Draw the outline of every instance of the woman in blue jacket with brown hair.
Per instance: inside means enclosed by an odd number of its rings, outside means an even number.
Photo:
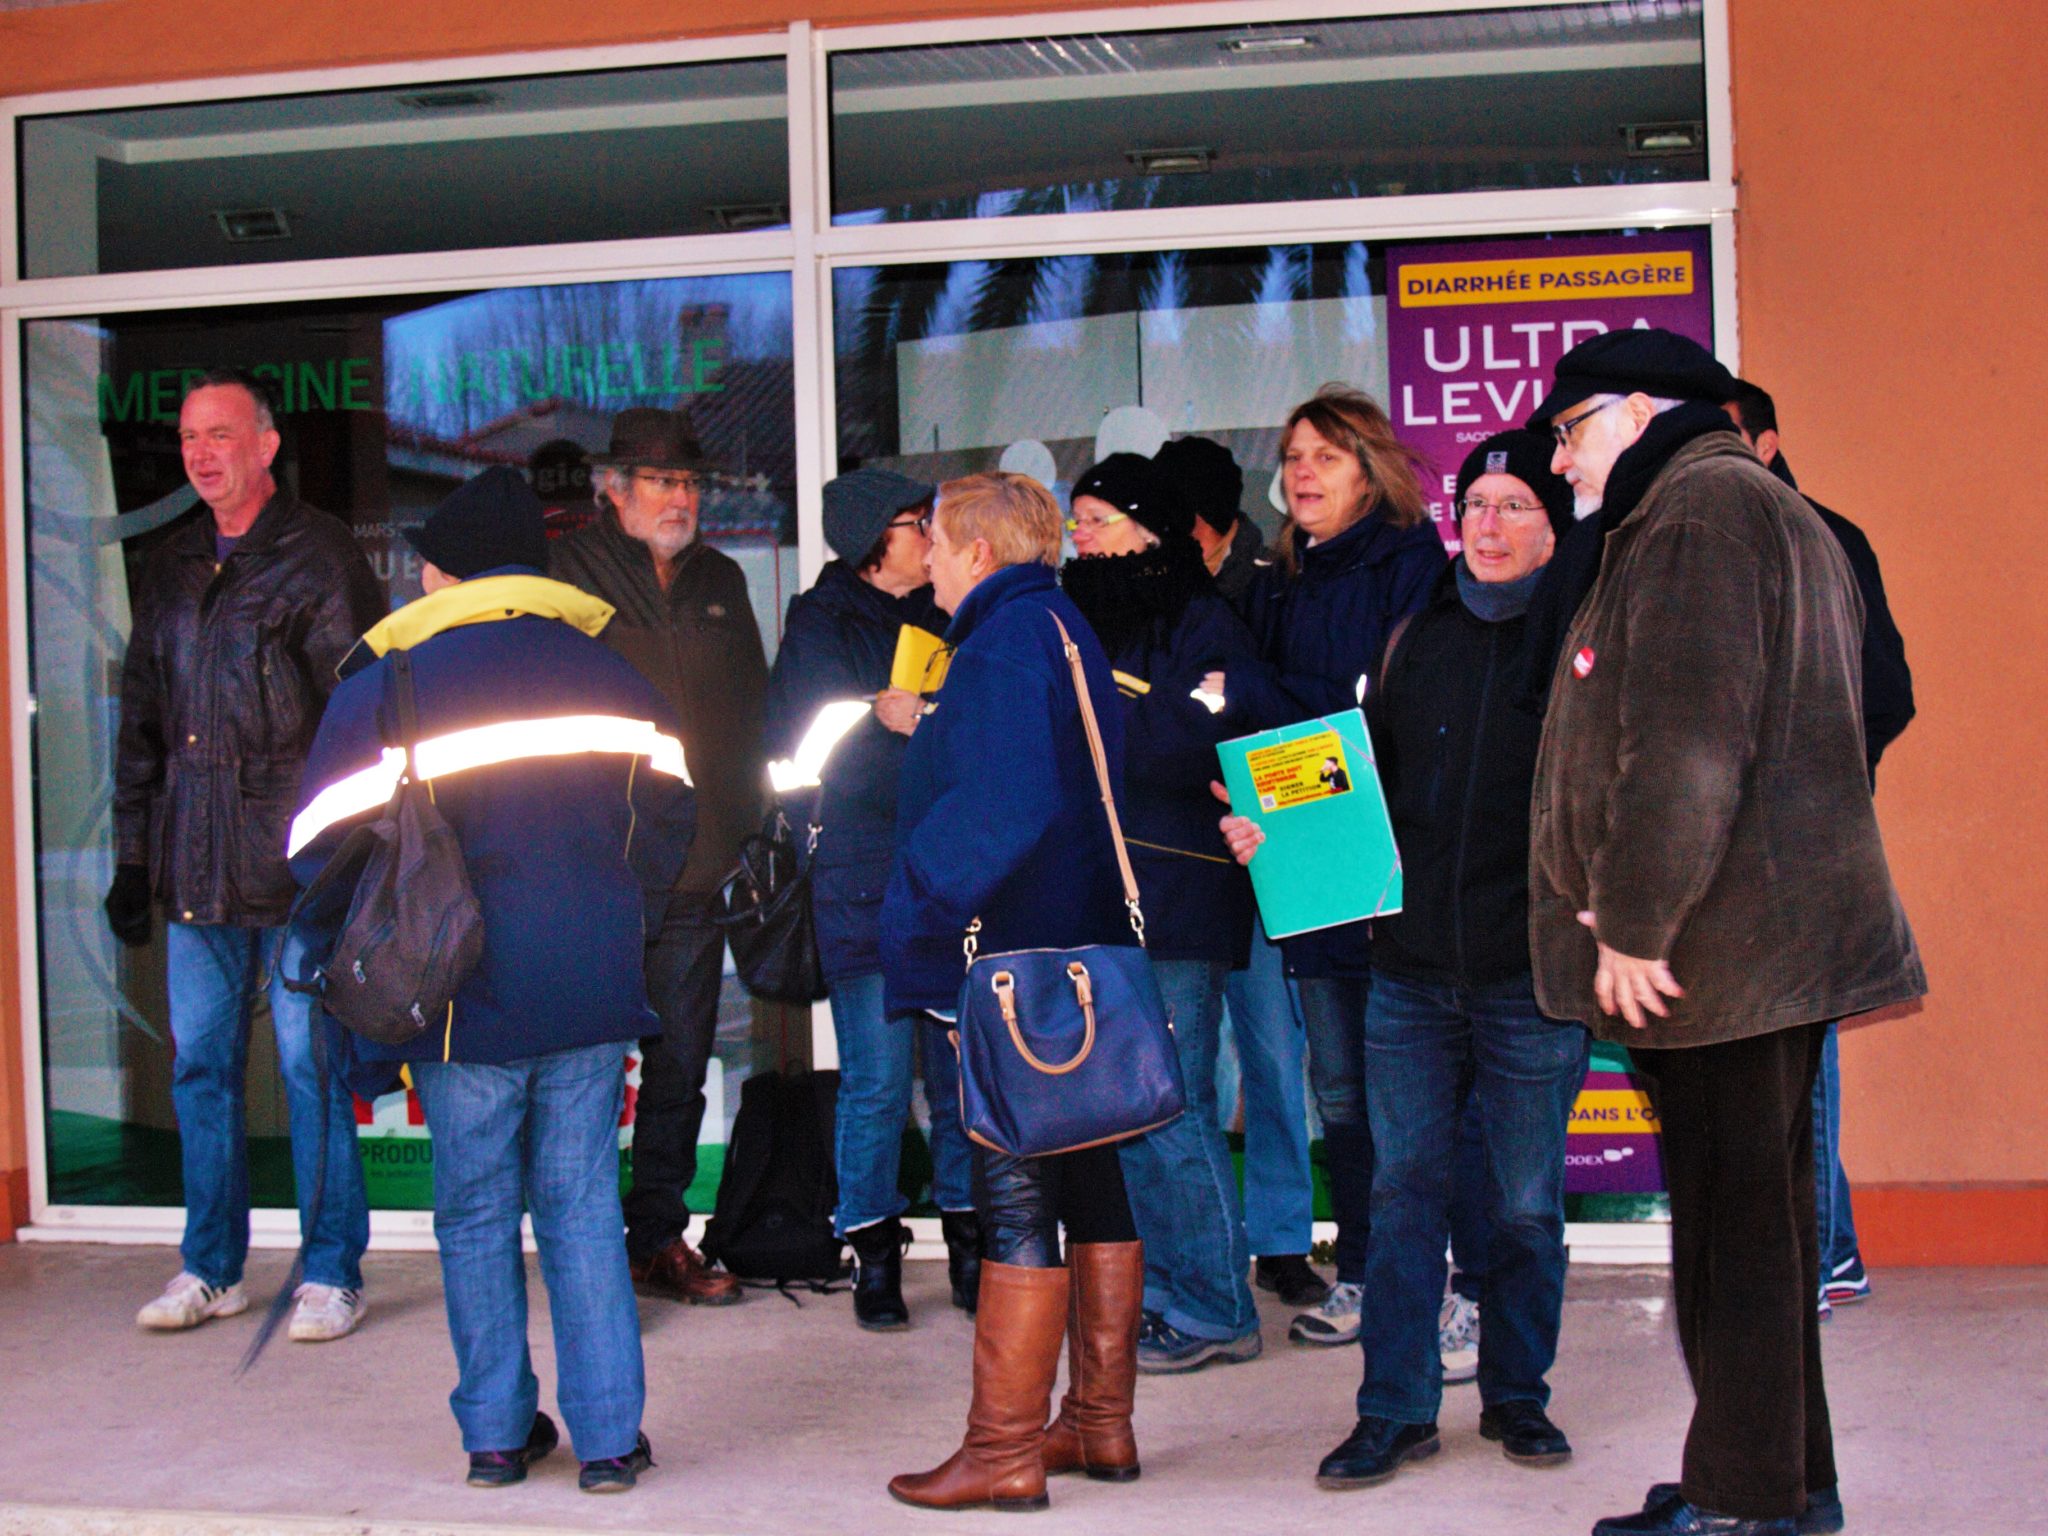
[[[945,637],[954,649],[944,684],[917,725],[901,771],[899,852],[881,915],[887,1007],[952,1016],[959,1006],[970,923],[982,953],[1132,942],[1115,848],[1059,627],[1069,633],[1083,665],[1113,786],[1123,778],[1123,734],[1110,667],[1091,629],[1054,579],[1061,546],[1059,509],[1043,486],[1024,476],[996,472],[943,484],[932,521],[929,564],[937,603],[953,615]],[[1144,1265],[1114,1144],[1052,1156],[1018,1158],[975,1145],[975,1192],[985,1240],[967,1435],[958,1452],[932,1471],[892,1479],[890,1494],[920,1508],[1043,1508],[1049,1461],[1118,1481],[1138,1474],[1130,1417]],[[1056,1424],[1046,1424],[1063,1334],[1071,1336],[1070,1388]]]
[[[893,659],[904,626],[940,632],[947,620],[934,603],[925,564],[933,486],[884,469],[864,467],[839,476],[824,487],[824,532],[836,554],[810,589],[791,600],[770,684],[767,733],[771,754],[790,757],[827,704],[872,698],[873,709],[838,740],[822,768],[810,818],[818,830],[813,869],[814,919],[840,1060],[834,1147],[838,1187],[834,1229],[855,1251],[855,1318],[864,1329],[904,1329],[910,1318],[900,1290],[906,1201],[898,1186],[900,1147],[911,1103],[914,1063],[921,1058],[932,1117],[933,1197],[941,1212],[955,1306],[974,1311],[980,1253],[965,1135],[959,1124],[954,1056],[942,1030],[914,1015],[890,1015],[884,1007],[879,915],[897,840],[898,773],[923,701],[916,693],[891,686]]]
[[[1394,436],[1390,420],[1369,395],[1332,384],[1292,411],[1281,433],[1280,469],[1289,518],[1276,544],[1277,559],[1250,591],[1247,614],[1262,653],[1257,661],[1225,669],[1206,684],[1227,699],[1223,717],[1235,736],[1358,708],[1371,688],[1388,637],[1399,620],[1423,607],[1447,559],[1427,510],[1418,458]],[[1337,1283],[1322,1304],[1296,1316],[1289,1334],[1298,1343],[1336,1345],[1358,1338],[1373,1164],[1364,1091],[1363,1030],[1370,969],[1370,924],[1360,922],[1289,938],[1282,943],[1289,974],[1297,979],[1308,1040],[1310,1081],[1324,1129],[1325,1162],[1336,1225]]]
[[[1181,1119],[1122,1145],[1122,1161],[1146,1258],[1145,1317],[1138,1347],[1138,1369],[1166,1374],[1255,1358],[1262,1350],[1257,1311],[1247,1279],[1249,1257],[1235,1169],[1218,1120],[1214,1084],[1225,979],[1247,961],[1251,930],[1250,885],[1219,833],[1209,786],[1217,771],[1216,743],[1234,733],[1192,696],[1207,671],[1251,663],[1257,655],[1249,630],[1217,590],[1191,532],[1195,512],[1150,459],[1128,453],[1109,456],[1075,482],[1070,523],[1077,555],[1061,573],[1061,585],[1100,637],[1114,669],[1126,738],[1126,834],[1145,907],[1147,948],[1174,1025],[1187,1108]]]

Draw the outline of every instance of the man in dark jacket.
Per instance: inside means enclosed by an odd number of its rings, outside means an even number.
[[[1155,453],[1153,462],[1164,472],[1179,503],[1194,515],[1192,534],[1218,590],[1241,614],[1255,573],[1269,561],[1262,534],[1256,523],[1242,512],[1243,474],[1229,448],[1207,437],[1191,436],[1168,441]]]
[[[1856,524],[1807,496],[1806,500],[1844,550],[1863,600],[1865,615],[1862,643],[1862,694],[1864,745],[1873,789],[1878,762],[1887,746],[1901,734],[1915,713],[1911,676],[1901,635],[1891,615],[1877,558],[1866,536]],[[1867,1300],[1871,1290],[1854,1227],[1851,1189],[1840,1159],[1840,1074],[1837,1024],[1830,1023],[1814,1090],[1816,1177],[1816,1223],[1821,1260],[1819,1310],[1825,1318],[1835,1305]],[[1752,382],[1736,380],[1737,393],[1725,408],[1745,441],[1774,475],[1797,491],[1798,486],[1783,451],[1773,397]]]
[[[178,425],[186,473],[207,509],[152,553],[135,591],[133,626],[124,663],[113,811],[117,870],[105,907],[113,932],[131,946],[149,941],[152,901],[165,903],[173,1077],[187,1215],[180,1274],[137,1317],[145,1329],[180,1330],[247,1307],[241,1282],[250,1233],[243,1083],[252,997],[278,952],[295,887],[284,857],[285,835],[304,759],[343,655],[386,605],[348,527],[280,490],[270,470],[281,441],[260,386],[242,375],[208,372],[185,396]],[[360,1257],[368,1241],[368,1217],[351,1101],[337,1084],[325,1092],[313,1058],[311,1004],[273,981],[270,1006],[288,1101],[294,1172],[307,1235],[306,1278],[289,1334],[300,1342],[340,1338],[362,1317]]]
[[[389,656],[401,650],[411,658],[418,721],[417,768],[458,840],[484,920],[483,956],[440,1019],[402,1047],[354,1042],[358,1058],[408,1062],[434,1141],[435,1227],[460,1381],[452,1397],[475,1487],[514,1483],[558,1442],[528,1358],[520,1215],[530,1209],[556,1337],[557,1395],[589,1492],[628,1489],[652,1461],[640,1424],[645,1388],[636,1309],[622,1235],[616,1160],[626,1054],[659,1026],[645,994],[642,940],[646,904],[664,901],[690,840],[689,774],[672,710],[636,672],[595,640],[612,616],[608,605],[540,575],[546,552],[541,503],[515,471],[499,467],[458,488],[410,538],[425,559],[424,596],[371,629],[349,661],[309,756],[302,805],[291,832],[294,872],[310,883],[356,823],[386,804],[403,763]]]
[[[617,612],[602,638],[657,688],[680,719],[697,795],[697,833],[665,916],[649,933],[647,988],[663,1024],[660,1034],[645,1041],[633,1136],[633,1179],[624,1207],[635,1280],[647,1288],[693,1304],[723,1305],[744,1299],[735,1278],[709,1268],[685,1239],[708,1065],[717,1022],[724,941],[710,920],[712,900],[744,837],[757,830],[762,809],[763,713],[768,668],[742,570],[735,562],[699,539],[698,520],[707,461],[687,418],[680,412],[635,407],[614,418],[609,452],[594,462],[600,516],[553,546],[553,575],[611,604]]]
[[[1567,1128],[1591,1043],[1583,1025],[1545,1016],[1533,997],[1528,940],[1528,809],[1541,722],[1518,707],[1508,680],[1519,674],[1528,604],[1561,535],[1572,526],[1572,492],[1549,468],[1549,440],[1521,430],[1491,436],[1468,455],[1456,480],[1463,555],[1446,569],[1429,603],[1396,634],[1366,708],[1405,880],[1401,911],[1373,922],[1372,978],[1365,1022],[1365,1084],[1375,1157],[1362,1344],[1366,1363],[1355,1428],[1318,1471],[1326,1488],[1373,1484],[1435,1449],[1443,1380],[1437,1338],[1461,1126],[1473,1098],[1485,1165],[1486,1260],[1476,1300],[1487,1322],[1477,1350],[1481,1432],[1520,1464],[1553,1464],[1571,1456],[1569,1442],[1545,1414],[1565,1290],[1564,1187]]]
[[[1867,782],[1860,704],[1861,605],[1846,558],[1815,514],[1744,448],[1717,406],[1733,395],[1733,378],[1699,345],[1662,330],[1627,330],[1598,336],[1567,353],[1530,424],[1556,437],[1555,463],[1606,530],[1598,572],[1566,635],[1554,672],[1532,799],[1531,936],[1538,1002],[1550,1016],[1586,1018],[1600,1037],[1625,1041],[1652,1087],[1669,1187],[1677,1327],[1697,1397],[1680,1483],[1654,1485],[1641,1512],[1599,1521],[1596,1536],[1708,1531],[1747,1536],[1841,1529],[1814,1293],[1816,1282],[1811,1094],[1827,1021],[1921,995],[1925,975],[1886,863]]]

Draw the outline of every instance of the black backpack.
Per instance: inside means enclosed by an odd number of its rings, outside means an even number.
[[[394,650],[387,684],[395,699],[407,765],[382,815],[349,833],[318,876],[296,900],[287,925],[306,918],[319,927],[346,900],[347,910],[331,952],[309,978],[284,977],[288,989],[317,996],[325,1010],[347,1029],[382,1045],[404,1045],[428,1028],[442,1025],[457,991],[482,958],[483,914],[470,885],[458,837],[436,808],[429,788],[418,779],[415,755],[418,732],[411,657]]]
[[[740,1278],[769,1282],[825,1284],[842,1277],[841,1242],[832,1232],[837,1185],[833,1154],[838,1073],[800,1070],[757,1074],[746,1079],[713,1211],[702,1245],[704,1256]]]

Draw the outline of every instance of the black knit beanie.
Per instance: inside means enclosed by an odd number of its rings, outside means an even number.
[[[1084,473],[1072,488],[1073,500],[1089,495],[1125,513],[1163,541],[1176,537],[1191,538],[1195,513],[1173,492],[1171,483],[1151,459],[1134,453],[1113,453]]]
[[[1456,479],[1456,506],[1461,509],[1468,489],[1478,478],[1491,473],[1506,473],[1522,480],[1544,505],[1554,532],[1560,540],[1575,523],[1573,491],[1568,483],[1549,469],[1555,444],[1549,437],[1517,429],[1498,433],[1479,444],[1465,459]]]
[[[1192,436],[1167,441],[1155,454],[1153,461],[1166,478],[1176,499],[1218,534],[1228,533],[1242,513],[1243,473],[1230,450],[1222,444],[1206,437]]]

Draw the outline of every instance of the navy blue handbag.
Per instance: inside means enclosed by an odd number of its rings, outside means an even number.
[[[978,955],[979,918],[969,926],[965,945],[968,963],[954,1038],[959,1052],[962,1111],[966,1132],[973,1141],[1018,1158],[1051,1155],[1134,1137],[1171,1122],[1184,1111],[1183,1083],[1171,1025],[1146,951],[1139,893],[1118,820],[1101,739],[1078,649],[1055,614],[1070,667],[1122,879],[1136,945],[1024,950]]]

